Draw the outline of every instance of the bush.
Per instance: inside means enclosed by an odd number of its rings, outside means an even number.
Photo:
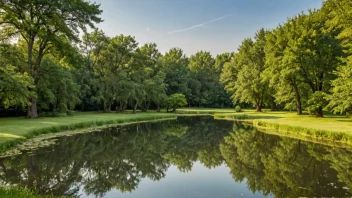
[[[187,101],[184,95],[182,94],[174,94],[172,95],[166,100],[166,104],[167,112],[175,112],[178,107],[182,107],[186,105],[187,105]]]
[[[309,114],[318,116],[322,116],[322,111],[324,107],[328,104],[328,101],[326,99],[327,94],[323,92],[319,91],[314,92],[316,93],[311,94],[310,98],[307,102],[307,109],[309,113]]]
[[[241,107],[237,105],[235,108],[236,113],[237,112],[241,112]]]

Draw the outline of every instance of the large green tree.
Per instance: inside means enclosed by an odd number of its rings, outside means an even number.
[[[189,90],[188,84],[190,75],[188,65],[188,59],[181,48],[172,48],[166,53],[162,56],[160,58],[160,62],[162,66],[162,70],[166,75],[165,83],[167,84],[167,94],[169,95],[177,93],[181,93],[187,96],[188,96]]]
[[[87,2],[83,0],[0,0],[0,24],[1,30],[8,30],[9,28],[13,28],[12,34],[7,36],[17,36],[26,41],[27,54],[27,72],[33,77],[35,87],[39,81],[39,72],[42,59],[52,48],[56,48],[61,51],[70,52],[67,48],[65,40],[75,41],[79,41],[79,30],[85,30],[87,25],[94,27],[94,23],[98,23],[103,21],[97,16],[102,12],[97,4]],[[38,117],[37,110],[37,102],[36,97],[30,97],[27,112],[27,118],[33,118]]]
[[[298,39],[290,39],[288,44],[289,46],[286,55],[292,58],[292,62],[299,68],[298,73],[303,80],[303,81],[311,90],[310,100],[308,100],[308,111],[318,116],[323,116],[323,96],[330,90],[330,80],[335,78],[333,72],[340,63],[340,57],[344,55],[341,42],[337,37],[340,32],[341,32],[339,28],[330,29],[326,24],[328,18],[325,12],[321,11],[310,11],[309,14],[302,14],[296,17],[296,19],[291,23],[296,23],[295,27],[295,31],[298,31],[300,35]]]
[[[266,31],[262,29],[256,33],[255,40],[248,38],[243,41],[238,50],[238,53],[235,54],[234,62],[233,62],[235,69],[231,69],[231,67],[225,67],[223,71],[222,81],[227,84],[225,88],[229,91],[233,92],[232,98],[233,96],[234,101],[249,102],[256,106],[256,111],[261,111],[267,96],[268,88],[268,83],[264,80],[263,73],[265,69],[265,53],[264,51],[266,39]],[[232,75],[236,75],[236,78],[231,79]]]

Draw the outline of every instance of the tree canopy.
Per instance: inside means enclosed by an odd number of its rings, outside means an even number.
[[[352,56],[351,37],[352,33],[351,4],[348,0],[330,0],[324,1],[321,8],[298,14],[272,29],[261,28],[251,37],[245,38],[235,51],[214,55],[207,51],[200,50],[194,54],[185,54],[182,49],[175,47],[164,53],[160,52],[156,43],[139,44],[133,35],[122,35],[108,36],[101,30],[95,29],[95,24],[102,22],[100,5],[82,0],[75,1],[69,0],[32,1],[2,0],[0,6],[0,109],[2,116],[26,113],[28,118],[38,117],[38,113],[52,115],[62,114],[75,110],[83,111],[90,110],[112,111],[121,112],[127,109],[146,111],[153,109],[158,110],[168,106],[169,99],[175,94],[183,94],[189,107],[228,107],[255,108],[258,112],[267,107],[273,110],[295,110],[299,115],[306,111],[317,116],[323,116],[323,111],[345,114],[352,110],[351,90]]]

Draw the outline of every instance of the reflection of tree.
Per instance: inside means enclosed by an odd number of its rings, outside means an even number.
[[[249,126],[244,126],[240,123],[235,123],[233,128],[234,132],[230,133],[230,135],[225,138],[225,143],[220,146],[222,154],[227,164],[231,170],[231,173],[236,181],[243,181],[245,178],[247,181],[248,188],[254,192],[262,190],[264,195],[268,195],[269,192],[263,190],[263,186],[267,185],[265,178],[264,167],[263,163],[261,161],[261,156],[263,152],[270,152],[270,150],[265,150],[269,141],[263,134],[258,132],[254,129]]]
[[[208,166],[215,166],[222,163],[222,158],[219,151],[219,144],[226,133],[231,129],[232,123],[227,121],[222,122],[221,127],[215,125],[211,118],[180,118],[177,122],[171,121],[156,123],[147,123],[107,129],[103,132],[93,133],[59,138],[56,145],[34,151],[32,156],[24,155],[0,161],[0,174],[1,182],[9,184],[17,184],[24,187],[36,188],[41,194],[68,195],[77,195],[81,185],[87,194],[102,196],[108,191],[115,188],[123,192],[135,190],[142,178],[148,177],[153,180],[159,180],[165,177],[165,172],[172,162],[181,170],[190,170],[194,161],[198,160],[198,154],[202,162]]]
[[[238,124],[234,124],[234,132],[225,138],[225,143],[221,145],[221,150],[226,162],[230,168],[235,180],[240,181],[246,178],[248,186],[253,192],[260,191],[265,195],[272,194],[278,197],[323,196],[343,196],[350,195],[344,188],[343,182],[347,181],[336,177],[336,171],[330,167],[330,162],[325,159],[330,150],[324,146],[315,144],[307,144],[299,140],[295,140],[288,138],[281,138],[277,136],[263,134],[254,129],[247,128]]]
[[[344,149],[340,149],[332,148],[331,147],[330,154],[325,157],[330,161],[331,161],[331,167],[337,171],[337,176],[339,180],[340,181],[345,183],[345,189],[350,193],[347,195],[351,195],[352,193],[352,151]]]

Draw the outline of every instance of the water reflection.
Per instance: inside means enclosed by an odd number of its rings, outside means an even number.
[[[257,195],[273,195],[277,197],[320,196],[352,196],[352,151],[347,149],[331,147],[301,141],[294,139],[264,134],[247,125],[225,121],[214,120],[208,117],[182,117],[175,121],[168,121],[157,123],[148,123],[107,129],[103,132],[64,137],[59,138],[56,144],[45,148],[41,148],[19,156],[0,160],[0,183],[5,184],[17,185],[35,189],[44,194],[79,196],[83,194],[101,197],[113,189],[123,192],[134,192],[141,182],[147,179],[153,181],[163,180],[172,169],[177,168],[180,174],[192,174],[195,170],[199,170],[199,164],[208,168],[222,167],[229,172],[235,182],[245,182],[248,189]],[[213,181],[214,188],[220,188],[221,183]]]

